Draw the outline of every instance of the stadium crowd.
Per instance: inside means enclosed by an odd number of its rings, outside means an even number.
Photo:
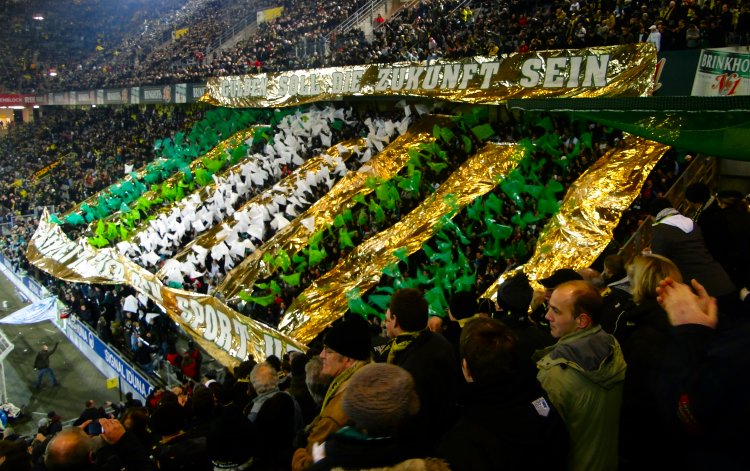
[[[282,358],[271,356],[258,363],[250,358],[219,379],[209,373],[198,381],[152,392],[144,403],[129,396],[109,413],[91,402],[71,427],[61,428],[59,415],[42,419],[35,437],[18,437],[9,426],[0,442],[0,452],[10,469],[196,469],[318,470],[323,469],[420,469],[449,470],[546,469],[551,466],[579,469],[639,469],[655,463],[689,469],[743,469],[748,463],[740,445],[748,408],[737,408],[730,399],[741,393],[747,371],[748,293],[732,314],[693,278],[692,288],[682,283],[681,270],[666,257],[654,254],[636,257],[623,285],[622,260],[610,259],[606,272],[585,282],[581,273],[563,268],[544,280],[548,326],[514,323],[510,319],[521,313],[524,318],[535,295],[524,274],[503,281],[495,308],[486,309],[464,302],[451,303],[451,326],[429,328],[427,303],[419,289],[399,289],[391,297],[383,331],[356,315],[335,323],[307,354],[293,351]]]
[[[161,362],[168,362],[184,385],[167,390],[157,388],[144,403],[129,397],[110,414],[92,404],[73,427],[62,429],[56,416],[43,420],[35,437],[19,437],[7,428],[0,443],[0,469],[235,469],[280,470],[391,467],[444,470],[547,469],[554,466],[576,469],[648,469],[653,467],[695,469],[745,469],[748,464],[742,448],[750,408],[737,405],[748,371],[750,259],[746,238],[750,225],[747,201],[733,191],[716,194],[697,184],[686,195],[695,205],[693,218],[685,217],[663,195],[684,168],[683,158],[673,150],[659,163],[615,234],[620,244],[638,223],[651,216],[656,222],[651,252],[636,257],[628,267],[620,256],[610,253],[596,266],[583,270],[561,269],[540,281],[546,292],[535,292],[524,275],[511,276],[499,286],[497,305],[477,305],[475,297],[454,292],[445,315],[430,319],[424,294],[413,288],[393,292],[383,322],[350,314],[310,344],[309,352],[245,361],[221,377],[201,367],[201,354],[194,345],[178,353],[174,325],[149,302],[139,305],[131,288],[64,283],[44,276],[42,281],[103,338],[128,354],[148,374]],[[208,64],[172,73],[165,59],[175,53],[183,63],[204,61],[188,41],[143,56],[155,81],[198,80],[215,75],[333,64],[422,59],[644,41],[657,30],[660,49],[722,45],[747,39],[747,5],[701,3],[618,2],[570,2],[531,8],[524,2],[476,2],[460,8],[452,2],[425,2],[380,24],[371,44],[359,33],[336,37],[333,56],[299,57],[295,33],[314,43],[355,7],[290,5],[290,16],[302,11],[307,22],[279,20],[260,27],[258,37]],[[61,212],[154,158],[153,141],[187,128],[205,113],[202,107],[143,107],[46,110],[37,122],[12,126],[0,138],[4,255],[16,268],[41,276],[22,256],[36,222],[19,218],[47,205]],[[539,177],[568,185],[622,136],[597,125],[581,130],[563,117],[552,117],[548,129],[512,118],[495,126],[494,133],[509,142],[533,135]],[[503,272],[525,261],[544,223],[541,218],[512,235],[527,250],[488,258],[482,243],[468,246],[466,256],[477,268],[476,292],[481,292]],[[99,65],[101,81],[76,82],[61,73],[61,84],[123,84],[134,78]],[[501,222],[509,223],[517,209],[507,192],[498,192],[504,211]],[[204,42],[224,25],[202,22],[210,28],[189,27]],[[288,288],[271,309],[287,307],[297,292]],[[281,311],[247,313],[274,325]],[[316,269],[322,272],[342,255],[332,238],[328,265]],[[555,165],[552,150],[568,156],[576,149],[571,163]],[[197,18],[223,3],[198,2]],[[402,210],[387,212],[382,228],[399,219]],[[323,24],[314,14],[332,12],[335,20]],[[541,147],[540,141],[551,134],[555,145]],[[717,226],[732,243],[722,245]],[[374,228],[363,225],[361,237]],[[158,2],[167,10],[173,2]]]
[[[605,294],[605,303],[609,310],[602,314],[601,323],[617,336],[620,316],[636,316],[642,309],[641,298],[624,295],[622,277],[634,284],[637,270],[627,277],[621,260],[605,260],[603,274],[584,271],[579,274],[571,274],[572,270],[564,270],[541,282],[548,288],[546,299],[543,293],[533,294],[526,278],[511,278],[509,286],[501,287],[497,306],[477,306],[476,301],[467,303],[465,293],[456,293],[451,300],[449,314],[437,322],[430,321],[430,326],[452,342],[449,348],[440,350],[441,337],[421,340],[424,349],[435,348],[454,360],[445,360],[442,371],[427,374],[448,382],[444,384],[420,385],[419,381],[432,381],[423,377],[429,369],[420,361],[413,365],[405,358],[401,364],[387,351],[370,351],[366,344],[399,350],[398,345],[418,334],[423,337],[427,321],[403,321],[406,330],[394,330],[394,312],[405,307],[396,307],[392,298],[385,320],[385,333],[381,332],[376,319],[371,317],[372,324],[357,328],[348,326],[360,318],[355,316],[341,324],[349,327],[336,326],[321,339],[313,343],[309,354],[284,359],[284,367],[272,358],[251,370],[252,361],[225,375],[221,381],[200,366],[201,355],[194,345],[183,351],[178,351],[176,342],[178,335],[172,322],[151,303],[141,305],[129,303],[136,294],[131,288],[66,283],[47,277],[25,263],[22,253],[35,223],[14,221],[11,237],[6,238],[4,254],[14,257],[22,267],[43,277],[44,284],[68,304],[72,314],[92,326],[102,339],[109,342],[131,358],[145,372],[151,374],[162,364],[169,363],[171,371],[185,384],[175,391],[156,391],[145,408],[138,407],[127,412],[124,405],[120,419],[101,417],[106,444],[97,454],[98,466],[105,466],[103,461],[144,459],[128,464],[133,467],[158,465],[172,469],[164,462],[200,463],[219,469],[231,463],[238,465],[252,460],[257,469],[288,469],[292,462],[295,469],[301,469],[315,461],[321,461],[311,469],[325,469],[326,460],[339,459],[336,451],[322,459],[313,452],[312,444],[319,439],[323,441],[332,431],[330,424],[322,425],[327,419],[325,414],[315,419],[321,407],[326,411],[325,397],[336,392],[336,386],[325,387],[328,383],[314,378],[310,379],[311,390],[324,390],[317,403],[306,396],[309,392],[300,386],[305,371],[300,365],[319,352],[330,373],[336,355],[350,356],[357,370],[373,355],[406,368],[414,376],[415,390],[424,411],[407,421],[408,436],[422,437],[407,447],[369,452],[354,453],[361,459],[401,460],[411,457],[436,456],[446,459],[453,469],[477,469],[467,453],[459,451],[461,434],[451,427],[473,427],[472,422],[476,417],[469,415],[454,424],[454,419],[462,413],[470,414],[471,408],[461,394],[481,394],[481,389],[452,394],[442,394],[438,397],[423,397],[428,391],[462,389],[460,380],[445,378],[445,372],[453,370],[456,374],[460,366],[454,355],[471,355],[468,346],[461,347],[461,325],[481,310],[515,329],[516,334],[502,333],[503,338],[520,339],[517,347],[528,354],[535,349],[551,345],[555,335],[555,326],[546,306],[555,283],[586,277]],[[560,181],[565,189],[590,164],[604,152],[617,144],[621,136],[594,125],[575,125],[564,116],[542,117],[510,120],[495,125],[495,132],[499,139],[515,141],[531,135],[537,149],[532,155],[532,161],[547,162],[537,169],[539,179]],[[670,152],[654,170],[636,203],[623,220],[640,220],[646,216],[645,212],[654,205],[679,175],[683,164],[675,152]],[[485,257],[481,246],[476,244],[467,248],[467,259],[473,261],[478,269],[476,292],[480,292],[503,271],[523,262],[524,258],[516,253],[507,258],[501,256]],[[564,428],[558,417],[547,424],[538,424],[541,433],[563,434],[555,453],[538,457],[542,462],[565,463],[566,457],[581,454],[565,443],[565,434],[570,434],[572,441],[574,430]],[[133,130],[126,126],[116,127],[109,137],[109,147],[99,152],[106,156],[121,143],[133,138]],[[80,109],[53,112],[51,123],[77,123],[76,132],[84,132]],[[741,313],[744,308],[736,303],[732,307],[731,296],[738,298],[734,289],[729,297],[720,294],[722,302],[737,311],[721,316],[725,325],[744,325]],[[547,402],[544,408],[560,408],[551,391],[541,392],[537,383],[522,381],[524,394],[537,394]],[[42,434],[34,438],[32,459],[39,463],[46,459],[42,452],[51,440],[51,433],[40,430]],[[358,433],[395,434],[403,417],[399,415],[393,424],[374,429],[372,425],[359,425]],[[537,221],[515,236],[530,248],[544,221]],[[62,437],[75,433],[71,439],[90,451],[95,444],[84,432],[66,430]],[[39,142],[48,150],[52,142],[59,144],[50,150],[49,161],[72,150],[62,141]],[[57,166],[46,176],[68,181],[68,173],[81,171],[73,166]],[[505,212],[502,220],[508,222],[516,209],[509,197],[500,192]],[[129,113],[143,113],[152,119],[166,119],[157,108],[147,107],[143,109],[130,109]],[[96,139],[78,141],[77,151],[84,155],[91,152],[86,146],[101,146],[102,142]],[[552,163],[555,150],[561,155],[570,155],[577,148],[577,152],[566,166]],[[127,113],[118,114],[114,111],[101,111],[97,108],[90,111],[109,118],[132,119]],[[621,449],[627,451],[634,432],[626,433],[629,422],[624,421]],[[620,456],[623,467],[634,466],[642,456],[637,454]],[[24,197],[34,201],[42,196],[37,194],[39,186],[28,186]],[[272,305],[278,309],[292,301],[294,291],[284,291],[281,303]],[[486,320],[482,328],[500,335],[503,327]],[[250,314],[272,324],[282,312],[270,317],[258,311]],[[679,278],[677,269],[660,271],[658,276]],[[415,427],[419,430],[441,431],[455,440],[441,439],[438,433],[415,432]],[[171,121],[169,134],[184,127],[189,121],[186,117],[181,126]],[[231,442],[226,435],[227,422],[237,431]],[[143,158],[148,159],[152,150],[144,141],[142,148]],[[361,413],[351,407],[343,409],[350,419]],[[555,145],[548,147],[541,145],[552,135],[556,136]],[[748,213],[737,200],[739,221]],[[383,227],[399,216],[399,211],[390,213]],[[405,404],[400,414],[415,410],[415,406]],[[615,293],[617,302],[610,305],[608,290]],[[16,135],[12,128],[4,139],[12,141]],[[340,437],[335,433],[329,440],[349,440],[349,436]],[[200,110],[185,111],[186,116],[200,115]],[[527,317],[525,313],[533,303],[535,314]],[[744,227],[742,221],[726,224],[736,228]],[[126,440],[120,447],[106,448],[122,439]],[[736,253],[724,258],[729,261],[741,259]],[[102,158],[102,165],[115,165],[111,159]],[[308,424],[307,432],[311,438],[306,439],[301,424]],[[152,121],[144,119],[133,119],[141,126]],[[15,153],[4,154],[5,161],[10,162]],[[366,421],[374,415],[365,413],[359,420]],[[425,302],[411,299],[420,291],[412,290],[410,302]],[[107,427],[112,427],[114,436],[108,439]],[[470,224],[467,220],[458,222],[463,228]],[[336,329],[344,329],[345,333],[337,337]],[[528,465],[531,454],[522,456]],[[363,446],[359,441],[345,446]],[[396,371],[390,371],[395,379],[400,374]],[[596,453],[595,457],[603,457],[607,453]],[[200,289],[196,286],[184,286],[188,289]],[[336,253],[336,246],[331,246],[331,253]],[[48,463],[49,469],[56,469],[54,464]],[[277,397],[278,391],[289,391]],[[626,394],[622,404],[628,404]],[[102,121],[90,119],[91,124]],[[615,287],[606,285],[621,282]],[[736,273],[736,265],[729,270]],[[745,274],[736,279],[740,283]],[[623,337],[623,352],[627,353],[625,346]],[[487,407],[495,407],[491,400]],[[250,447],[237,445],[251,443]],[[429,347],[432,342],[439,346]],[[302,417],[304,403],[306,411]],[[392,379],[397,383],[404,380]],[[621,378],[614,383],[621,384]],[[32,123],[23,126],[33,127]]]
[[[108,15],[93,15],[90,10],[54,11],[51,22],[30,20],[32,7],[23,6],[19,12],[6,5],[10,26],[1,33],[8,37],[0,43],[14,54],[4,54],[1,85],[10,90],[38,92],[186,82],[202,82],[211,77],[314,67],[488,55],[554,49],[651,42],[661,51],[750,43],[750,7],[741,1],[695,2],[690,0],[614,1],[560,1],[538,2],[477,0],[466,3],[455,0],[420,0],[374,21],[374,35],[368,38],[360,28],[337,34],[334,29],[365,2],[313,2],[290,0],[272,4],[260,1],[196,0],[179,2],[163,0],[145,13],[117,12],[124,19],[113,34],[102,34]],[[251,27],[247,38],[225,47],[217,44],[238,20],[244,21],[247,14],[271,6],[283,6],[283,16]],[[79,24],[84,17],[91,32],[74,38],[79,47],[57,48],[61,43],[70,44],[71,24]],[[170,33],[178,30],[184,32],[172,39]],[[45,49],[41,52],[28,47],[32,44]],[[123,2],[130,7],[139,2]]]

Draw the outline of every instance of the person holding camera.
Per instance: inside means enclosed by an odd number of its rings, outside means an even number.
[[[44,464],[47,471],[75,469],[83,471],[96,470],[125,469],[136,469],[146,471],[151,471],[157,469],[149,459],[146,451],[131,432],[128,432],[118,420],[102,418],[82,423],[79,427],[73,426],[64,429],[49,440],[44,453]]]

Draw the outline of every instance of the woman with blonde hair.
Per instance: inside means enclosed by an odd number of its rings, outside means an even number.
[[[668,277],[682,281],[682,276],[676,265],[665,257],[652,254],[635,257],[628,268],[634,304],[618,317],[614,334],[620,343],[627,365],[622,405],[620,439],[621,469],[651,469],[668,468],[669,454],[663,451],[670,449],[669,440],[670,420],[659,409],[657,381],[669,340],[670,324],[667,314],[657,302],[656,289],[660,281]]]
[[[656,288],[660,281],[668,277],[682,282],[682,276],[679,270],[675,264],[667,258],[656,254],[635,256],[628,269],[628,274],[631,284],[633,299],[636,304],[641,305],[644,301],[651,300],[656,301]]]

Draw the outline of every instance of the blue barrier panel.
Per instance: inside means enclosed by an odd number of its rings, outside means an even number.
[[[129,385],[143,397],[146,398],[153,389],[152,385],[129,365],[119,357],[117,353],[112,350],[105,344],[83,323],[74,317],[69,317],[67,325],[68,330],[72,331],[80,338],[109,366],[114,369],[123,381]]]
[[[9,261],[1,254],[0,255],[0,262],[10,270],[13,271],[12,267]]]
[[[34,280],[27,276],[23,276],[23,281],[24,285],[35,295],[40,298],[44,297],[43,296],[42,287]]]

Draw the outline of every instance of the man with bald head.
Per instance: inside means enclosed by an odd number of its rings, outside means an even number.
[[[44,457],[45,468],[51,471],[57,470],[78,469],[86,470],[90,468],[95,469],[93,466],[93,454],[95,447],[94,440],[78,427],[68,427],[57,434],[50,441],[46,449]]]
[[[88,435],[83,430],[92,421],[86,421],[79,427],[69,427],[56,434],[49,442],[46,448],[44,456],[45,469],[49,471],[78,471],[124,469],[151,471],[156,469],[148,457],[146,450],[131,433],[126,431],[121,423],[115,419],[98,419],[102,427],[101,442]]]
[[[626,366],[620,347],[616,339],[602,330],[600,324],[603,302],[599,291],[588,282],[577,280],[563,283],[555,288],[549,300],[546,318],[549,322],[551,335],[558,340],[556,344],[536,353],[538,371],[537,378],[566,424],[570,435],[571,445],[567,468],[574,470],[602,469],[616,469],[618,460],[618,439],[619,417]]]

